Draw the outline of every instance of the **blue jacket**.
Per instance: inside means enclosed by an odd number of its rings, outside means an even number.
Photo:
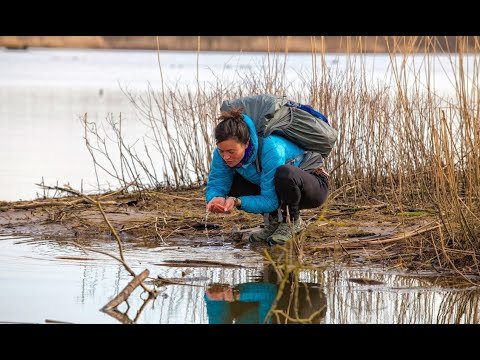
[[[258,144],[258,139],[255,126],[252,120],[245,114],[243,114],[244,120],[250,131],[250,136],[253,147],[253,152],[246,164],[238,168],[230,168],[221,157],[218,148],[214,152],[206,189],[206,199],[207,203],[216,196],[226,197],[230,190],[232,184],[235,171],[236,171],[247,180],[260,186],[261,190],[260,195],[253,196],[253,195],[239,197],[241,201],[241,205],[240,209],[250,213],[265,213],[275,211],[279,205],[274,183],[274,176],[277,168],[298,157],[305,151],[292,142],[283,137],[276,135],[270,135],[264,138],[261,157],[262,161],[262,170],[260,174],[257,170],[254,162],[257,156]],[[297,167],[302,160],[301,156],[293,165]]]
[[[277,285],[268,283],[243,283],[238,285],[240,297],[237,302],[231,302],[219,300],[210,300],[206,294],[204,296],[208,318],[210,324],[231,324],[233,321],[233,309],[235,305],[240,305],[240,303],[253,305],[250,311],[245,311],[236,319],[236,323],[241,324],[263,324],[274,302],[277,292]],[[268,322],[271,323],[271,317]]]

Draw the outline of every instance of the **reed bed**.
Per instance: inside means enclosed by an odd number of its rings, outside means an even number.
[[[208,177],[209,165],[215,146],[213,131],[222,100],[243,96],[265,93],[283,95],[300,102],[310,104],[325,114],[339,131],[338,140],[327,161],[327,167],[332,170],[332,192],[336,199],[355,205],[376,201],[386,204],[393,215],[414,209],[425,209],[434,215],[436,225],[426,233],[405,238],[403,243],[440,267],[458,270],[468,265],[478,275],[480,221],[479,198],[480,192],[479,37],[459,37],[454,43],[433,37],[412,37],[378,38],[379,49],[388,48],[389,63],[382,82],[374,81],[368,68],[367,55],[362,37],[341,38],[346,66],[337,67],[327,63],[323,37],[312,37],[311,70],[292,79],[286,72],[290,53],[267,52],[263,63],[254,69],[238,69],[236,80],[218,81],[206,84],[199,79],[195,88],[183,88],[163,82],[162,54],[158,51],[159,76],[162,80],[161,88],[148,87],[143,93],[122,89],[137,111],[138,119],[148,130],[147,135],[130,143],[126,142],[121,127],[121,116],[110,115],[103,121],[96,123],[84,116],[85,139],[97,172],[107,172],[121,188],[134,180],[138,191],[172,188],[178,189],[204,185]],[[446,94],[438,92],[434,72],[439,66],[450,73],[450,91]],[[291,85],[299,78],[304,83],[300,87]]]

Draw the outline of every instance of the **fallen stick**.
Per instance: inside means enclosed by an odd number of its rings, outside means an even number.
[[[163,264],[155,264],[153,265],[162,266],[188,266],[192,267],[197,266],[212,266],[233,267],[244,267],[244,266],[237,264],[233,264],[214,261],[194,260],[165,260],[164,259]]]
[[[45,323],[60,324],[72,324],[74,323],[62,321],[49,319],[45,319]]]
[[[189,198],[176,195],[174,195],[167,193],[163,193],[163,195],[165,195],[175,199],[183,200],[188,201],[205,201],[205,198]]]
[[[124,324],[133,324],[133,321],[126,315],[115,309],[105,310],[104,312],[120,322]]]
[[[147,278],[149,274],[149,270],[145,269],[143,272],[133,278],[121,292],[113,299],[106,304],[101,310],[102,311],[106,312],[110,310],[115,308],[124,301],[128,299],[131,293]]]
[[[33,202],[8,206],[0,208],[5,210],[12,209],[26,209],[42,207],[49,206],[69,206],[81,203],[87,203],[89,202],[84,199],[76,199],[72,201],[53,201]]]
[[[115,256],[111,254],[100,250],[88,249],[77,243],[72,241],[67,241],[67,242],[79,247],[85,252],[90,251],[102,254],[110,257],[120,262],[124,267],[133,277],[137,277],[137,276],[134,272],[124,260]],[[155,296],[155,292],[156,291],[148,289],[142,282],[140,284],[145,291],[154,296]]]
[[[337,241],[333,243],[329,243],[313,246],[310,247],[313,249],[335,249],[340,247],[349,249],[363,247],[373,245],[385,244],[403,240],[416,235],[439,228],[441,224],[437,224],[432,226],[427,227],[423,226],[417,229],[405,233],[390,237],[381,238],[377,240],[355,240]]]

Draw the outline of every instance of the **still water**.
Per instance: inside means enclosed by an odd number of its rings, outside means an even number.
[[[111,114],[122,117],[123,133],[133,141],[140,139],[148,133],[148,129],[141,125],[137,114],[122,90],[145,92],[149,86],[157,91],[161,90],[162,78],[165,86],[178,89],[195,88],[199,85],[208,88],[209,84],[239,82],[251,71],[257,74],[262,66],[285,63],[285,83],[294,88],[305,87],[305,81],[312,77],[312,54],[291,54],[268,58],[265,53],[207,53],[162,51],[159,59],[156,51],[51,49],[33,48],[25,50],[0,49],[0,201],[30,200],[42,195],[42,190],[34,184],[44,181],[48,185],[69,183],[72,187],[86,191],[98,189],[92,160],[85,145],[81,116],[87,112],[89,121],[96,121],[104,119]],[[344,71],[348,67],[365,71],[368,79],[374,83],[391,82],[391,59],[386,54],[362,55],[357,58],[341,54],[326,54],[325,59],[326,67],[334,73]],[[451,94],[453,85],[452,68],[457,67],[446,56],[439,54],[436,62],[429,67],[435,78],[435,86],[439,93]],[[423,58],[409,77],[417,82],[426,72],[427,60]],[[101,191],[119,184],[108,176],[100,174]],[[465,71],[467,78],[472,69],[467,60]],[[161,159],[154,159],[160,173]],[[317,68],[322,63],[317,58]]]
[[[149,269],[151,278],[160,276],[178,283],[161,287],[159,297],[143,306],[145,297],[138,288],[131,294],[127,306],[124,302],[117,309],[125,315],[116,318],[99,310],[126,286],[132,278],[117,261],[92,251],[86,254],[70,243],[53,239],[36,239],[0,234],[0,322],[44,323],[53,322],[86,323],[111,323],[134,322],[138,324],[162,324],[255,323],[269,311],[272,299],[277,295],[277,289],[266,275],[272,271],[260,265],[262,259],[248,249],[236,249],[229,245],[188,248],[163,246],[149,249],[137,248],[131,244],[125,244],[125,259],[136,273]],[[451,287],[441,284],[443,279],[417,274],[406,276],[389,269],[369,269],[329,266],[322,270],[310,270],[302,272],[297,279],[296,288],[298,292],[298,319],[306,319],[313,315],[313,322],[323,324],[414,324],[479,323],[480,293],[478,289]],[[167,266],[171,261],[218,260],[228,264],[243,264],[241,268]],[[239,289],[240,297],[237,301],[220,301],[212,296],[205,296],[218,284]],[[116,254],[116,244],[97,242],[90,248]],[[286,311],[288,297],[296,291],[286,288],[277,309]]]

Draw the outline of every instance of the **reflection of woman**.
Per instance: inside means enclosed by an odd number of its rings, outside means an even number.
[[[239,324],[256,324],[263,323],[274,301],[277,291],[276,285],[265,283],[244,283],[234,287],[227,284],[213,284],[207,288],[205,296],[209,323],[214,324],[238,323]]]
[[[264,323],[277,295],[278,288],[276,271],[269,265],[264,273],[264,283],[256,282],[243,283],[236,286],[231,286],[227,284],[212,284],[207,289],[204,297],[206,304],[209,323],[214,324],[223,324],[242,323],[255,324]],[[319,323],[326,313],[326,299],[321,284],[300,282],[292,276],[287,283],[275,307],[278,312],[268,318],[267,323],[290,323],[296,320],[306,320],[315,314],[311,322]]]

